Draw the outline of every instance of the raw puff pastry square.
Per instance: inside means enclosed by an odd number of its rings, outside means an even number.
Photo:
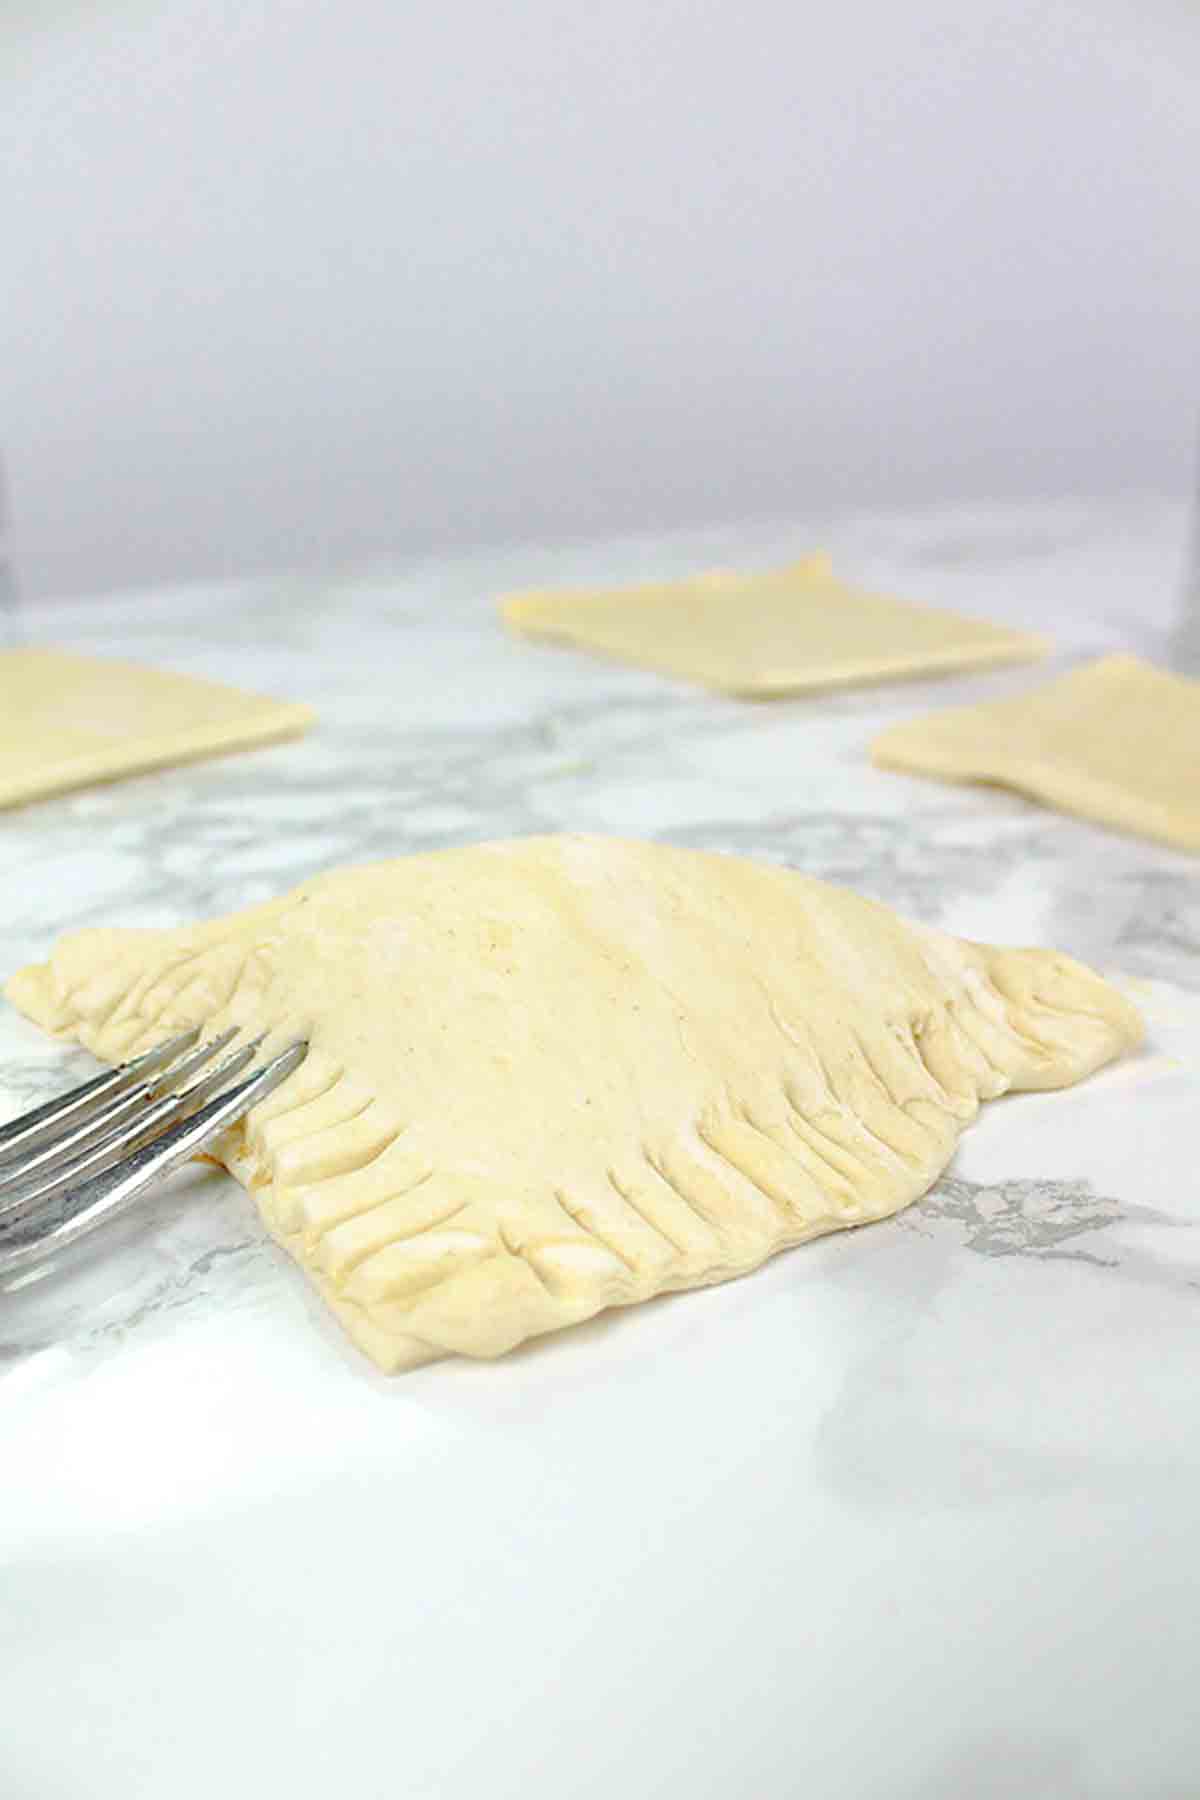
[[[546,591],[512,595],[500,602],[505,623],[522,635],[552,639],[738,695],[765,697],[1033,659],[1047,650],[1044,639],[959,615],[855,590],[834,579],[829,557],[818,555],[766,573],[709,572],[685,580],[609,590]]]
[[[0,808],[130,774],[298,735],[313,721],[311,709],[259,697],[228,686],[112,660],[76,655],[49,648],[0,649]]]
[[[89,930],[64,938],[47,964],[27,968],[9,982],[8,997],[35,1021],[115,1062],[190,1024],[269,1033],[263,1056],[299,1033],[313,1046],[304,1065],[227,1138],[219,1152],[362,1349],[388,1370],[451,1353],[487,1357],[615,1306],[741,1274],[788,1244],[893,1214],[929,1189],[982,1100],[1014,1088],[1053,1088],[1077,1081],[1140,1037],[1137,1012],[1095,974],[1053,952],[991,949],[906,923],[882,906],[802,875],[737,858],[614,839],[566,836],[496,843],[319,875],[276,902],[185,930]]]
[[[1187,850],[1200,851],[1200,683],[1161,671],[1131,656],[1114,655],[1070,673],[1042,689],[1013,699],[947,710],[893,726],[874,741],[871,754],[879,765],[954,780],[1003,784],[1067,812]]]

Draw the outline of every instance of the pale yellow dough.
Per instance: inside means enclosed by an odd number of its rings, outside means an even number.
[[[363,1350],[390,1371],[452,1353],[485,1358],[614,1306],[739,1275],[789,1244],[892,1214],[929,1189],[982,1100],[1014,1088],[1056,1088],[1079,1080],[1140,1038],[1137,1011],[1094,973],[1051,951],[989,949],[903,922],[885,907],[816,880],[742,859],[613,839],[565,836],[489,844],[319,875],[277,902],[185,930],[89,930],[64,938],[47,964],[22,970],[7,996],[35,1021],[115,1062],[190,1024],[270,1033],[263,1055],[298,1033],[312,1041],[307,1062],[226,1141],[221,1154]]]
[[[948,710],[903,723],[884,732],[872,745],[872,757],[880,765],[954,780],[1004,784],[1061,810],[1191,851],[1200,851],[1200,683],[1156,669],[1131,656],[1113,655],[1071,673],[1040,690],[1014,699]]]
[[[834,578],[828,556],[816,555],[787,567],[763,573],[711,572],[680,581],[610,590],[545,591],[508,596],[500,603],[505,622],[520,634],[557,640],[735,694],[764,697],[1032,659],[1046,653],[1046,640],[985,622],[852,589]]]
[[[310,708],[265,699],[223,685],[126,663],[39,648],[0,649],[0,808],[134,773],[297,735],[312,722]]]

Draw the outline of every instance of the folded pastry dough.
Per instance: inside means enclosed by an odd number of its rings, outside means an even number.
[[[126,663],[40,648],[0,649],[0,807],[130,774],[293,736],[305,730],[314,716],[309,708],[262,698],[225,685]]]
[[[873,741],[872,756],[879,765],[956,780],[1004,784],[1062,810],[1188,850],[1200,850],[1200,682],[1167,673],[1127,655],[1114,655],[1072,672],[1039,691],[1003,701],[951,709],[896,725]]]
[[[1048,648],[1044,639],[944,611],[854,590],[835,579],[828,556],[815,555],[789,566],[764,573],[710,572],[685,580],[610,590],[546,591],[512,595],[501,601],[503,620],[520,634],[565,642],[735,694],[768,696],[1033,659]]]
[[[363,1350],[389,1370],[453,1352],[486,1358],[615,1306],[741,1274],[786,1245],[891,1214],[928,1190],[982,1100],[1014,1088],[1055,1088],[1078,1080],[1139,1039],[1138,1013],[1097,975],[1052,951],[991,949],[904,922],[881,905],[805,876],[738,858],[614,839],[562,836],[488,844],[318,875],[281,899],[222,920],[179,930],[86,930],[63,939],[48,962],[15,975],[7,995],[36,1022],[116,1062],[188,1024],[269,1033],[262,1055],[302,1032],[313,1046],[304,1065],[225,1140],[219,1152]]]

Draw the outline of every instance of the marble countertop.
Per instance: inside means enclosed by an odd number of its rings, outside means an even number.
[[[558,828],[642,835],[786,861],[964,935],[1059,946],[1126,982],[1151,1024],[1145,1052],[1068,1094],[1016,1097],[989,1107],[930,1197],[893,1221],[784,1254],[750,1279],[607,1318],[490,1366],[446,1362],[388,1382],[346,1347],[230,1179],[190,1171],[51,1277],[0,1296],[0,1791],[15,1800],[266,1793],[446,1800],[809,1794],[815,1800],[1184,1797],[1200,1789],[1200,1578],[1194,1546],[1200,1467],[1193,1356],[1200,1303],[1200,862],[988,791],[946,787],[872,769],[865,746],[879,726],[939,703],[1017,692],[1039,675],[1028,668],[769,704],[741,703],[502,635],[491,600],[503,588],[776,561],[824,544],[848,577],[1054,633],[1058,666],[1118,646],[1178,662],[1197,635],[1184,616],[1184,507],[1130,500],[791,521],[566,548],[503,549],[318,579],[286,578],[46,606],[26,620],[33,638],[231,680],[319,708],[309,739],[0,813],[0,972],[42,955],[61,930],[98,923],[165,925],[259,901],[325,865]],[[0,1117],[91,1069],[0,1006]]]

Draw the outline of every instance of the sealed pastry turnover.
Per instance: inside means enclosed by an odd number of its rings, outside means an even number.
[[[222,1143],[220,1157],[256,1198],[271,1231],[305,1269],[357,1344],[389,1371],[451,1353],[488,1357],[612,1307],[742,1274],[787,1245],[890,1215],[927,1191],[983,1100],[1011,1089],[1056,1088],[1080,1080],[1140,1037],[1137,1012],[1096,974],[1051,951],[993,949],[904,922],[883,906],[802,875],[737,858],[614,839],[562,836],[488,844],[318,875],[279,900],[221,920],[178,930],[87,930],[63,939],[47,964],[24,969],[8,985],[8,997],[38,1023],[116,1062],[188,1024],[270,1033],[262,1053],[299,1033],[312,1042],[307,1062]]]

